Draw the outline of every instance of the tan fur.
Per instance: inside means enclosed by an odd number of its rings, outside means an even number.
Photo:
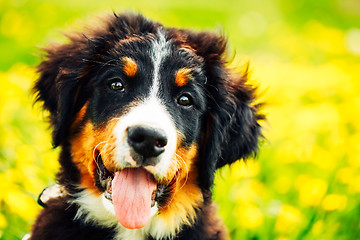
[[[173,170],[177,170],[177,177],[173,193],[173,197],[170,203],[165,207],[161,209],[159,217],[163,218],[169,229],[174,229],[179,230],[179,228],[182,224],[191,225],[195,221],[196,215],[196,209],[201,207],[203,204],[203,198],[202,193],[196,182],[198,177],[197,170],[194,164],[197,158],[197,152],[198,154],[197,146],[193,145],[188,149],[182,148],[178,148],[176,155],[173,162]]]
[[[182,68],[178,70],[175,75],[175,84],[180,87],[181,87],[187,84],[189,80],[192,80],[193,78],[191,74],[191,71],[193,71],[189,68]]]
[[[100,193],[95,184],[95,173],[97,166],[95,160],[99,153],[103,153],[102,156],[104,164],[107,168],[114,165],[111,161],[111,153],[114,147],[111,134],[112,130],[115,125],[116,121],[111,121],[108,125],[95,129],[92,123],[88,122],[85,125],[82,129],[71,142],[71,148],[72,156],[80,171],[81,179],[81,184],[83,187],[87,187],[93,190],[98,193]]]
[[[128,57],[123,57],[122,60],[124,65],[123,66],[123,70],[125,74],[129,77],[133,77],[135,76],[137,72],[137,68],[138,68],[136,63],[132,58]]]

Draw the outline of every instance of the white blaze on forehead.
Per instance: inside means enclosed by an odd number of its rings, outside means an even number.
[[[114,160],[118,163],[120,168],[122,168],[134,165],[135,163],[130,154],[131,149],[127,142],[127,130],[129,127],[139,125],[147,127],[162,129],[166,134],[168,141],[164,151],[160,156],[159,154],[160,160],[156,166],[149,166],[145,168],[159,178],[164,177],[170,165],[172,157],[175,154],[177,138],[177,133],[174,122],[172,118],[164,105],[158,95],[160,84],[160,69],[166,58],[170,53],[171,41],[166,39],[164,29],[159,29],[153,40],[149,53],[153,64],[153,76],[149,76],[152,78],[152,85],[149,90],[149,97],[144,99],[130,110],[125,116],[121,116],[114,130],[114,134],[117,139]]]
[[[157,35],[158,39],[157,37],[153,42],[151,48],[151,58],[154,66],[153,73],[154,73],[153,78],[153,85],[151,89],[151,95],[156,96],[157,93],[159,89],[160,73],[160,68],[166,57],[170,52],[170,41],[165,39],[167,38],[166,37],[163,29],[159,29]]]

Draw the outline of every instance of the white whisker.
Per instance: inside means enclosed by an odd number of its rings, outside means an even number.
[[[95,152],[97,149],[99,145],[105,143],[106,145],[106,141],[105,141],[98,143],[93,149],[92,155],[93,159],[95,162],[99,170],[100,168],[98,164],[98,158],[100,155],[100,154],[97,156],[95,156]]]
[[[178,167],[178,169],[181,165],[178,162],[178,157],[181,160],[186,169],[186,175],[185,180],[181,187],[178,189],[182,189],[186,184],[188,180],[188,177],[189,169],[186,163],[186,162],[179,154],[175,153],[175,158],[176,162],[175,160],[176,164],[180,165]]]

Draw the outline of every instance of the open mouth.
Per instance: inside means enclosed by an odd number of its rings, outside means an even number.
[[[153,175],[142,167],[132,168],[127,168],[113,172],[109,171],[104,164],[101,156],[99,153],[96,158],[98,179],[97,180],[97,185],[103,192],[105,198],[111,201],[113,206],[116,217],[122,226],[131,229],[137,229],[146,226],[152,215],[151,210],[155,205],[164,202],[163,199],[169,186],[167,186],[157,183]]]
[[[113,201],[113,200],[112,191],[113,193],[112,187],[115,174],[111,172],[107,169],[106,168],[103,162],[102,158],[100,154],[98,154],[97,158],[96,156],[98,169],[99,182],[101,186],[104,191],[104,195],[107,200]],[[152,191],[151,196],[151,207],[154,207],[158,195],[161,195],[162,190],[162,186],[159,184],[157,184],[156,189]],[[151,178],[151,180],[155,182],[154,178],[151,174],[147,172],[146,175]],[[145,169],[143,170],[139,170],[142,171],[146,171]]]
[[[97,167],[98,167],[97,171],[99,178],[99,182],[101,186],[104,191],[104,195],[108,200],[112,201],[112,181],[114,177],[114,174],[107,170],[104,165],[100,153],[96,158]]]

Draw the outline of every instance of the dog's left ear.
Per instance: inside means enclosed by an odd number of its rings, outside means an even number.
[[[258,146],[258,141],[261,134],[261,129],[258,121],[264,117],[258,111],[257,107],[254,103],[255,99],[255,88],[247,83],[247,69],[243,74],[231,72],[231,70],[225,66],[224,55],[226,48],[226,39],[215,34],[207,33],[201,33],[195,36],[193,35],[191,40],[194,44],[197,54],[204,58],[207,78],[206,88],[208,95],[208,110],[204,118],[203,135],[201,140],[200,153],[201,157],[200,178],[205,188],[209,188],[212,186],[215,170],[227,164],[231,164],[237,160],[245,158],[250,155],[256,153]]]

